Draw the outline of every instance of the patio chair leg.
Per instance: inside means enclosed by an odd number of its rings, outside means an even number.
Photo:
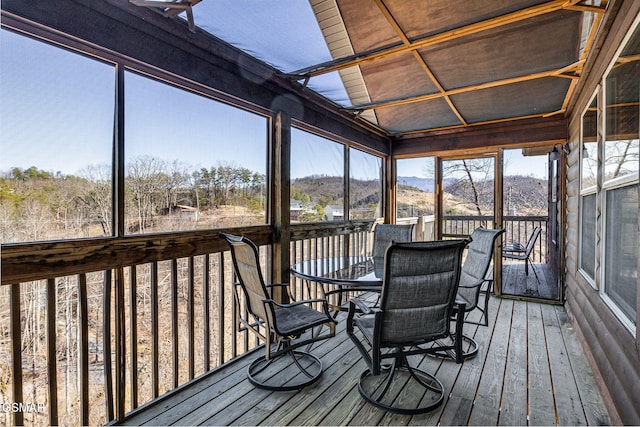
[[[531,266],[537,281],[538,285],[540,285],[540,281],[538,276],[537,273],[536,269],[533,263],[531,263]]]
[[[250,382],[256,387],[268,390],[277,391],[288,391],[301,389],[315,382],[320,378],[323,371],[322,361],[313,354],[298,350],[294,350],[267,360],[265,356],[262,356],[253,361],[247,369],[247,376]],[[282,372],[287,369],[283,364],[283,360],[287,358],[287,354],[293,359],[293,363],[289,363],[289,366],[294,366],[303,374],[302,378],[295,378],[299,376],[290,372],[282,376]],[[308,365],[306,368],[300,363],[303,358]],[[273,365],[274,369],[266,369],[272,367]]]
[[[363,372],[358,383],[358,389],[362,397],[371,404],[379,408],[393,413],[410,415],[428,412],[441,405],[444,399],[444,385],[433,375],[409,365],[405,356],[402,357],[406,360],[395,361],[386,378],[382,379],[375,375],[372,375],[369,369]],[[408,381],[413,380],[419,388],[423,389],[423,393],[428,393],[429,397],[416,406],[410,405],[406,407],[401,405],[394,395],[387,396],[387,391],[391,388],[393,380],[397,377],[395,375],[403,371],[405,375],[397,375],[405,388]],[[421,393],[417,389],[415,393]]]

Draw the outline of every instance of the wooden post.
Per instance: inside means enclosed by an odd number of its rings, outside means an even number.
[[[291,117],[286,113],[281,111],[276,114],[274,120],[270,160],[271,178],[271,215],[274,234],[274,239],[272,247],[271,281],[275,283],[289,282],[290,244],[290,173],[291,151]],[[272,296],[277,301],[286,303],[286,294]]]
[[[385,219],[385,223],[396,223],[396,190],[397,186],[396,160],[391,156],[384,157],[383,180],[383,193],[382,197],[383,209],[383,215]]]
[[[435,167],[435,205],[434,209],[435,213],[435,221],[434,238],[441,241],[443,232],[443,185],[442,180],[443,176],[442,163],[442,158],[439,156],[434,157]]]
[[[350,195],[350,150],[349,146],[345,145],[343,147],[343,197],[343,218],[346,222],[350,220],[350,204],[351,200]],[[351,255],[351,237],[346,236],[343,240],[341,250],[344,255]],[[316,258],[317,256],[317,248],[316,250]]]
[[[499,149],[494,158],[494,217],[494,221],[493,228],[503,228],[504,205],[503,194],[503,149]],[[499,235],[494,246],[494,267],[493,271],[494,285],[494,292],[497,296],[501,294],[502,278],[502,258],[501,254],[502,250],[502,235]]]
[[[125,232],[125,170],[124,141],[124,89],[124,65],[118,64],[116,68],[116,108],[114,124],[113,159],[112,198],[112,217],[111,221],[112,227],[111,234],[117,236],[124,236]]]

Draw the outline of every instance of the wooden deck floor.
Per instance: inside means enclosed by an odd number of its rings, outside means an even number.
[[[559,289],[557,279],[553,273],[549,265],[542,263],[536,263],[530,266],[529,271],[529,275],[525,275],[524,263],[521,261],[510,262],[508,261],[503,264],[502,271],[502,290],[503,294],[528,298],[547,299],[545,300],[559,301]]]
[[[191,383],[138,410],[122,424],[131,425],[466,425],[605,425],[610,422],[590,369],[563,307],[515,300],[491,298],[489,327],[465,327],[465,333],[475,336],[481,345],[478,356],[459,365],[451,361],[426,357],[421,366],[436,374],[448,390],[448,396],[443,405],[429,413],[411,417],[386,413],[365,403],[358,393],[356,382],[365,365],[344,331],[345,322],[339,322],[337,336],[319,344],[313,351],[323,360],[325,371],[319,382],[300,391],[284,392],[271,392],[255,388],[246,380],[245,370],[252,357],[243,358],[230,365],[204,375]]]

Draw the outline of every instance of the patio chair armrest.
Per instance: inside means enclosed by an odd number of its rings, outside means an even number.
[[[471,289],[479,287],[487,280],[485,279],[482,280],[470,285],[463,285],[461,284],[457,287],[467,289]]]
[[[289,287],[289,283],[274,283],[272,284],[266,284],[265,286],[266,288],[281,287]]]
[[[285,308],[292,307],[305,304],[316,303],[323,303],[327,300],[320,298],[316,299],[311,299],[298,301],[294,301],[290,303],[283,304],[277,302],[272,299],[263,300],[263,302],[267,302],[281,308]]]
[[[270,284],[265,284],[265,288],[266,287],[268,291],[275,288],[284,288],[286,289],[287,297],[288,297],[290,301],[295,301],[295,300],[291,294],[290,289],[289,283],[274,283]],[[271,292],[269,293],[273,296]]]
[[[364,314],[369,314],[373,313],[373,311],[371,307],[370,307],[361,300],[355,297],[354,297],[350,299],[349,306],[349,310],[350,312],[353,305],[354,312],[356,309],[359,310]]]
[[[351,297],[349,303],[347,318],[347,333],[351,335],[353,334],[354,319],[355,315],[358,311],[362,314],[371,314],[380,312],[380,308],[374,308],[370,307],[356,297]]]

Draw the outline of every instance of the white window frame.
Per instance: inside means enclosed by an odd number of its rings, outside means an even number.
[[[579,195],[579,204],[578,255],[577,263],[579,273],[592,288],[598,290],[598,285],[596,280],[597,272],[597,265],[594,265],[594,273],[593,278],[588,272],[582,268],[582,253],[583,247],[582,243],[583,215],[583,201],[585,196],[596,195],[596,212],[597,210],[597,185],[588,186],[583,188],[583,153],[585,141],[584,140],[584,118],[594,99],[597,100],[596,108],[600,108],[599,87],[592,96],[587,106],[581,115],[580,124],[579,163],[579,184],[580,188]],[[598,249],[596,243],[598,239],[594,239],[594,256]],[[596,142],[599,146],[600,142],[597,134]],[[598,122],[596,127],[600,128],[600,123]],[[597,214],[594,222],[597,223]]]
[[[639,173],[637,172],[609,180],[604,181],[604,160],[606,137],[606,125],[607,121],[606,114],[606,80],[619,57],[629,41],[631,37],[640,25],[640,15],[631,27],[629,31],[619,47],[611,63],[604,74],[601,79],[601,90],[599,91],[600,101],[605,103],[602,109],[602,117],[599,116],[598,129],[603,131],[599,132],[598,145],[598,151],[599,161],[598,166],[599,184],[601,181],[601,187],[598,192],[601,215],[598,221],[598,225],[602,231],[602,235],[600,241],[600,246],[595,249],[599,252],[601,261],[599,271],[596,272],[601,286],[599,292],[600,296],[604,302],[627,330],[635,337],[637,326],[634,319],[630,319],[606,293],[607,288],[607,284],[605,280],[606,274],[606,197],[608,191],[634,185],[639,185]],[[639,308],[636,302],[636,318]]]

